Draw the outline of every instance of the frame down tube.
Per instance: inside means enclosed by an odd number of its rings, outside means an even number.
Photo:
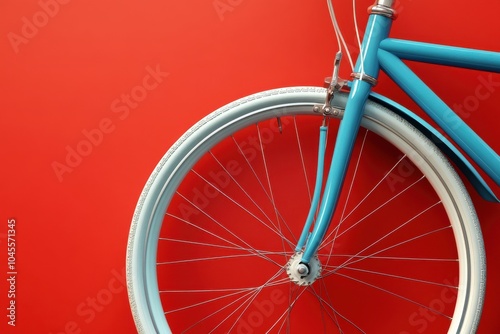
[[[339,128],[327,180],[321,201],[316,222],[305,247],[301,262],[306,264],[315,255],[332,219],[340,194],[355,141],[362,120],[364,106],[373,86],[370,82],[363,80],[363,76],[368,75],[376,80],[380,69],[377,57],[380,42],[387,38],[393,19],[381,15],[370,14],[361,49],[361,53],[358,59],[354,72],[359,74],[360,79],[354,79],[351,88],[347,101],[344,115]]]
[[[410,69],[403,62],[397,55],[407,59],[430,63],[495,72],[500,72],[500,53],[423,43],[390,39],[386,39],[380,45],[378,56],[381,67],[389,76],[395,82],[435,121],[499,186],[500,184],[500,156],[480,137],[449,107]]]

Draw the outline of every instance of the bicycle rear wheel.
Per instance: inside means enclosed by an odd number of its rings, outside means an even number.
[[[299,286],[291,281],[286,270],[309,209],[315,178],[319,127],[324,117],[312,112],[312,105],[323,102],[325,89],[310,87],[297,87],[263,92],[237,101],[214,112],[194,126],[168,151],[152,174],[142,193],[132,222],[127,253],[127,273],[129,297],[138,331],[142,333],[209,333],[279,333],[394,333],[431,332],[472,333],[480,318],[485,282],[485,263],[482,237],[475,212],[465,188],[448,162],[433,144],[401,118],[376,103],[368,101],[336,213],[317,255],[322,268],[319,278],[310,286]],[[328,123],[327,161],[331,158],[339,120],[332,118]],[[347,94],[338,92],[333,103],[341,109],[345,106]]]

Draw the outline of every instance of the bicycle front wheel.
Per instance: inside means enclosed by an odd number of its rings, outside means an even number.
[[[433,144],[401,118],[376,103],[368,101],[337,209],[317,255],[322,270],[314,283],[304,286],[294,283],[289,277],[286,264],[292,257],[310,206],[316,171],[319,127],[324,116],[313,113],[312,106],[324,101],[325,89],[309,87],[300,87],[268,91],[239,100],[212,113],[189,130],[166,154],[154,171],[146,185],[138,203],[131,227],[127,258],[127,274],[130,302],[138,330],[142,333],[268,333],[408,333],[428,331],[434,333],[473,333],[480,317],[485,281],[485,262],[481,233],[471,201],[462,183],[448,162]],[[339,120],[331,117],[328,121],[327,158],[331,157]],[[332,103],[343,109],[348,95],[339,92]]]

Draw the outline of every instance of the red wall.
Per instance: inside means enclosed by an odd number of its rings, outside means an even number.
[[[139,194],[152,169],[169,146],[195,121],[217,107],[239,97],[265,89],[295,85],[321,85],[324,77],[330,75],[333,56],[337,49],[325,1],[285,1],[205,0],[187,1],[133,0],[84,1],[70,0],[11,0],[0,3],[0,97],[0,151],[2,155],[0,185],[0,276],[9,278],[7,254],[8,219],[15,218],[16,262],[16,327],[7,325],[8,285],[4,277],[0,281],[0,333],[135,333],[124,285],[124,262],[129,223]],[[393,30],[393,36],[500,51],[498,20],[499,3],[493,0],[477,3],[466,1],[400,0],[398,6],[400,13]],[[418,65],[415,70],[454,108],[461,109],[463,118],[499,152],[500,146],[497,130],[500,99],[500,76],[471,71],[444,69]],[[500,247],[497,240],[500,235],[499,206],[485,202],[473,195],[482,224],[489,266],[486,302],[479,333],[500,333],[499,307]],[[337,1],[337,11],[349,44],[355,45],[351,10],[348,2]],[[376,89],[407,105],[413,106],[392,84],[383,82]],[[488,97],[479,99],[475,94],[485,80],[490,82]],[[365,9],[372,1],[358,1],[359,20],[364,26]],[[132,90],[143,93],[140,101],[126,100]],[[341,73],[346,77],[350,72],[344,67]],[[85,153],[77,156],[75,150]]]

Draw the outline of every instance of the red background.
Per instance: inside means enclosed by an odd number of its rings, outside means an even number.
[[[83,1],[71,0],[5,0],[0,5],[0,97],[0,151],[2,155],[0,181],[0,279],[0,333],[135,333],[124,284],[125,254],[129,225],[137,199],[149,174],[168,147],[199,118],[225,103],[251,93],[277,87],[299,85],[321,85],[323,78],[331,73],[332,59],[337,49],[325,1],[283,1],[207,0],[187,1],[133,0]],[[462,0],[439,2],[428,0],[401,0],[398,4],[400,16],[395,23],[392,36],[499,51],[498,2],[491,0],[477,4]],[[485,202],[472,193],[482,225],[488,261],[487,292],[480,333],[500,333],[499,306],[500,256],[498,215],[500,206]],[[415,70],[452,106],[468,103],[487,74],[471,71],[445,69],[438,72],[436,66],[418,65]],[[500,75],[491,78],[496,84],[488,97],[473,105],[462,116],[496,151],[500,151],[496,114],[500,100]],[[7,326],[7,219],[16,218],[16,327]],[[349,44],[355,45],[350,4],[337,1],[337,13]],[[150,70],[162,72],[156,82],[151,80],[146,83],[150,88],[136,105],[121,103],[122,94],[139,93]],[[391,83],[382,82],[376,89],[409,106],[413,106]],[[367,7],[372,1],[358,1],[359,21],[364,25]],[[69,151],[79,149],[87,154],[80,159],[66,161]],[[95,133],[94,144],[85,147],[86,134]],[[342,75],[349,76],[349,70],[345,61]],[[224,11],[215,9],[214,4],[224,5]]]

